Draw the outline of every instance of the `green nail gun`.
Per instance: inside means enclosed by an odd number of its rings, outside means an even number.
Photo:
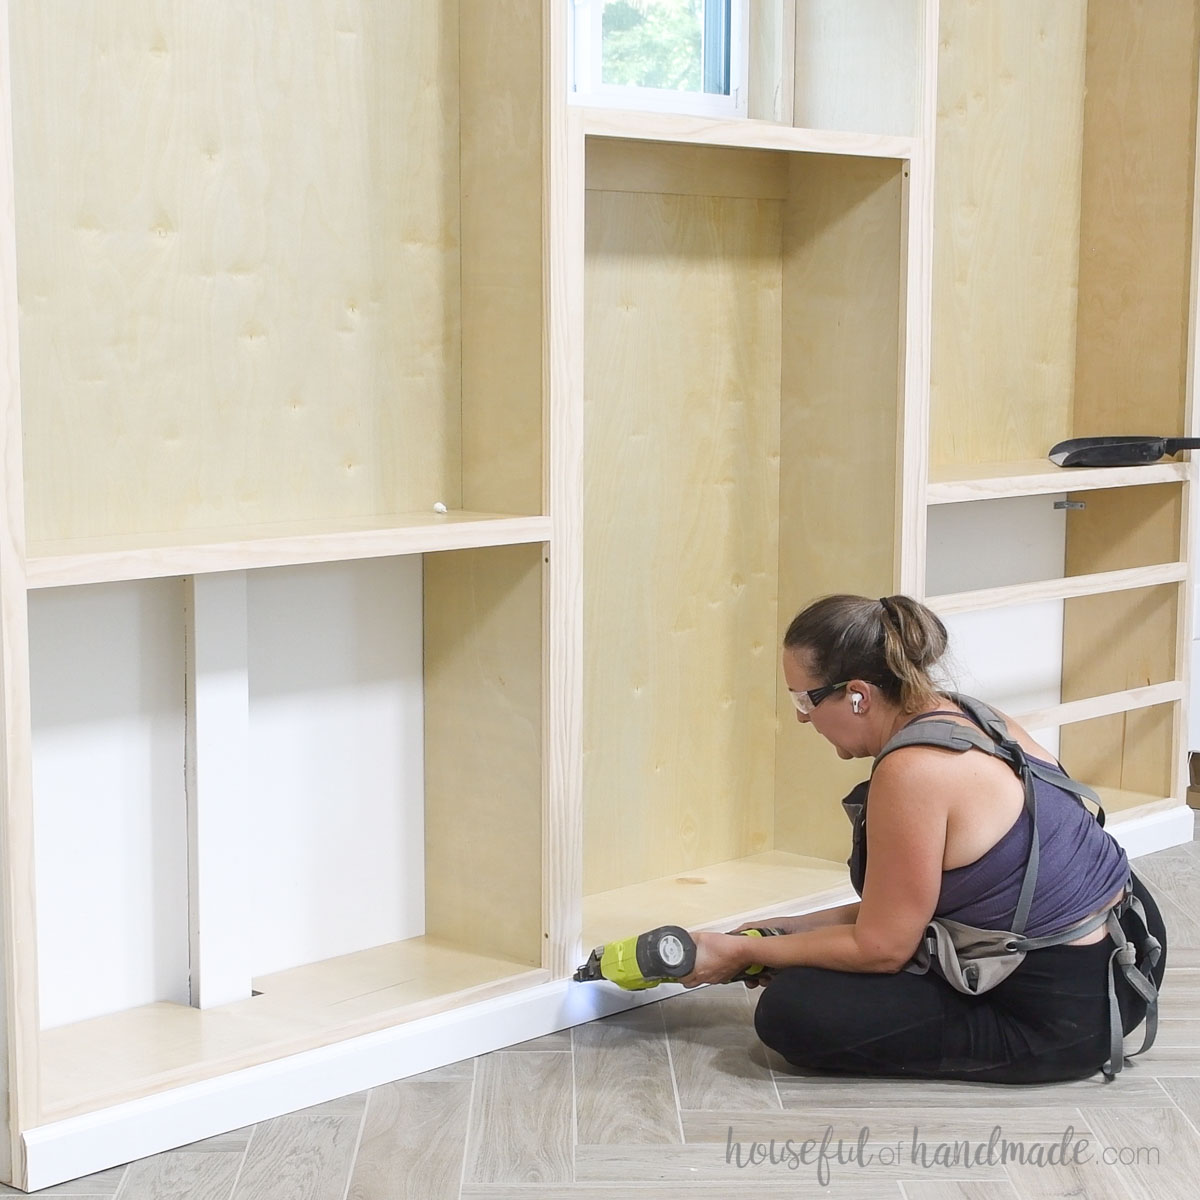
[[[695,966],[697,948],[694,939],[680,926],[666,925],[630,938],[604,944],[593,950],[587,961],[574,972],[573,979],[578,982],[608,980],[627,990],[644,990],[665,982],[672,982],[691,974]],[[763,927],[739,931],[746,936],[761,937],[779,934],[780,930]],[[730,982],[749,979],[761,974],[765,969],[760,965],[752,965]]]

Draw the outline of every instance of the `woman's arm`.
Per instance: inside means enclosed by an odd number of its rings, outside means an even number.
[[[960,784],[958,755],[927,747],[910,747],[887,756],[873,777],[869,802],[867,871],[859,909],[851,923],[828,923],[761,940],[723,934],[695,934],[699,951],[695,970],[684,982],[686,986],[725,981],[755,963],[771,968],[805,965],[853,972],[888,973],[899,971],[910,960],[936,907],[940,892],[949,802]]]
[[[860,905],[859,901],[795,916],[774,917],[758,921],[746,923],[729,932],[736,933],[749,929],[768,927],[778,930],[785,934],[789,934],[832,925],[851,924],[856,920]]]

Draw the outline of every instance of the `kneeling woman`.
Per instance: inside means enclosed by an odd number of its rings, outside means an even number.
[[[860,903],[772,922],[782,935],[761,940],[699,933],[699,955],[688,985],[728,980],[756,961],[768,968],[756,1016],[758,1036],[795,1066],[848,1073],[1022,1083],[1072,1079],[1121,1068],[1120,1036],[1141,1021],[1165,968],[1165,935],[1159,909],[1130,868],[1124,852],[1071,790],[1050,753],[1018,725],[976,701],[940,693],[929,674],[946,648],[946,630],[935,614],[909,597],[830,596],[796,616],[784,638],[783,669],[801,724],[811,724],[843,758],[878,759],[864,796],[855,884]],[[1037,944],[1004,979],[985,990],[950,985],[953,970],[910,968],[934,917],[985,930],[1016,931]],[[1109,961],[1123,930],[1138,952],[1125,971]],[[945,738],[964,728],[973,748],[922,744],[933,727]],[[999,729],[1008,745],[1007,756],[989,751]],[[1035,822],[1037,854],[1025,889]]]

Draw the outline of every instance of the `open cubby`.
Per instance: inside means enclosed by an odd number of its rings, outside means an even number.
[[[177,579],[45,591],[34,604],[35,774],[44,1026],[38,1036],[42,1120],[55,1120],[395,1025],[543,981],[541,717],[542,547],[519,546],[246,573],[217,593]],[[214,759],[233,759],[241,732],[245,773],[233,797],[211,790],[223,782]],[[195,681],[186,695],[197,737],[185,738],[185,640]],[[211,666],[203,649],[219,627],[224,660]],[[216,977],[234,990],[222,1000],[201,1002]],[[82,969],[98,978],[92,990],[70,986]],[[220,748],[204,735],[213,722],[227,732]],[[240,919],[222,928],[221,913],[232,904]],[[81,944],[98,960],[90,969],[79,956]]]
[[[331,13],[319,3],[213,2],[199,19],[132,5],[79,17],[53,4],[11,4],[12,91],[27,540],[33,556],[163,545],[229,543],[263,535],[310,537],[363,526],[445,525],[434,505],[471,514],[533,516],[543,512],[543,299],[542,4],[533,2],[379,5]]]
[[[941,5],[934,223],[931,479],[938,481],[1044,471],[1049,447],[1065,438],[1114,434],[1177,435],[1186,432],[1191,247],[1195,148],[1197,15],[1191,2],[1147,6],[1122,0],[1004,7],[949,0]]]
[[[668,147],[597,138],[588,140],[586,234],[584,845],[585,936],[613,935],[622,922],[700,918],[707,923],[829,887],[843,877],[849,830],[836,799],[860,776],[792,723],[777,650],[783,628],[803,601],[835,588],[879,594],[892,591],[905,228],[902,219],[905,163],[712,147]]]

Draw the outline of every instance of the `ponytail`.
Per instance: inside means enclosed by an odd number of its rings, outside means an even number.
[[[945,626],[933,611],[907,595],[893,595],[876,600],[845,594],[825,597],[808,606],[793,619],[784,637],[784,648],[807,651],[815,673],[827,684],[857,678],[876,684],[888,699],[907,712],[915,712],[937,701],[938,689],[931,672],[946,649],[948,640]]]

